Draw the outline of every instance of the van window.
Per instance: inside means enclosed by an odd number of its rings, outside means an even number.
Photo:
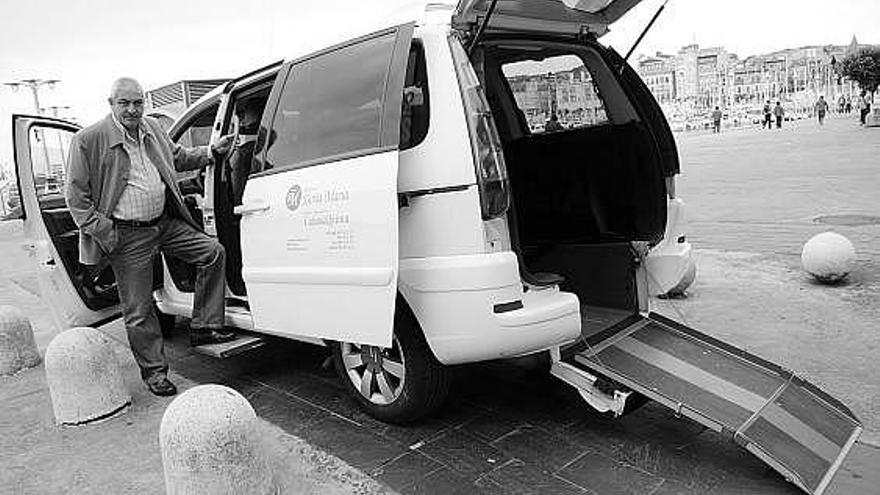
[[[381,119],[386,78],[396,34],[392,33],[346,46],[296,63],[288,73],[272,123],[264,168],[291,166],[329,157],[372,150],[380,146]]]
[[[35,193],[41,205],[48,200],[63,196],[65,181],[65,164],[66,164],[73,132],[67,130],[55,128],[33,126],[30,133],[30,151],[32,163]]]
[[[402,105],[399,146],[401,151],[414,147],[421,143],[427,135],[429,120],[428,83],[423,45],[418,41],[414,40],[409,53],[404,85],[404,94]]]
[[[180,130],[176,132],[177,135],[175,141],[185,147],[191,147],[204,146],[209,143],[213,125],[219,107],[219,103],[215,103],[200,111],[181,126]]]
[[[605,103],[596,86],[593,76],[580,58],[574,55],[562,55],[545,58],[539,61],[528,60],[502,64],[502,71],[514,96],[517,106],[524,116],[532,133],[541,133],[593,126],[608,123],[609,119],[606,110]]]

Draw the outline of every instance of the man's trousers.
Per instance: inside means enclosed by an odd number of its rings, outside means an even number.
[[[223,247],[215,240],[180,219],[164,215],[155,226],[137,227],[118,224],[114,226],[118,236],[118,244],[108,256],[115,275],[126,329],[131,348],[144,380],[167,374],[168,364],[164,351],[163,339],[152,296],[153,280],[153,259],[159,252],[194,265],[197,273],[191,324],[192,329],[219,329],[223,327],[225,315],[225,253]]]

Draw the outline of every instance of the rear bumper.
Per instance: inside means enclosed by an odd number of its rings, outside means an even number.
[[[438,360],[445,364],[457,364],[518,356],[543,350],[572,341],[580,334],[580,311],[578,299],[574,294],[562,292],[555,287],[523,293],[515,254],[509,252],[499,253],[400,260],[400,289],[421,325],[428,343]]]
[[[667,225],[663,240],[650,250],[646,259],[646,267],[648,274],[648,287],[651,295],[660,295],[672,292],[683,292],[693,281],[695,274],[695,263],[692,246],[686,239],[686,224],[683,200],[677,198],[669,201],[667,205]]]

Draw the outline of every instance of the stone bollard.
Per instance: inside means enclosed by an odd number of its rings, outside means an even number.
[[[45,355],[45,364],[47,380],[56,420],[61,425],[81,425],[110,417],[125,410],[131,404],[131,395],[125,386],[122,373],[108,337],[93,328],[85,327],[76,327],[60,333],[50,342]]]
[[[164,469],[166,491],[168,495],[235,495],[240,494],[265,495],[277,493],[269,465],[267,453],[260,435],[256,414],[247,400],[237,392],[225,386],[209,384],[197,386],[184,392],[169,405],[162,418],[159,436]]]
[[[36,366],[40,361],[40,356],[35,342],[32,328],[28,319],[16,308],[12,306],[0,306],[0,375],[11,375],[23,369]]]

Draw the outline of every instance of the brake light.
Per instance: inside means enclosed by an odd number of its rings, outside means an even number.
[[[505,215],[510,203],[510,198],[508,177],[497,130],[479,80],[463,47],[456,37],[450,36],[449,41],[456,72],[464,104],[481,204],[482,218],[487,220]]]

